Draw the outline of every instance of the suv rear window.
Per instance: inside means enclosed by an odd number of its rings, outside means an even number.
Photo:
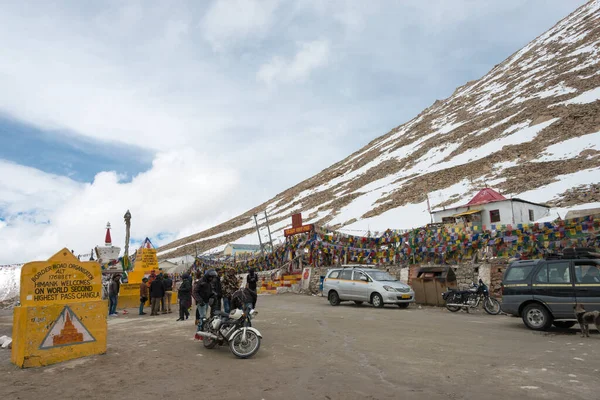
[[[339,270],[335,270],[330,272],[328,278],[335,279],[339,277],[340,270],[339,272]]]
[[[515,282],[522,281],[526,280],[529,276],[531,272],[536,266],[533,264],[529,264],[527,265],[516,265],[510,266],[508,270],[504,279],[505,282]]]

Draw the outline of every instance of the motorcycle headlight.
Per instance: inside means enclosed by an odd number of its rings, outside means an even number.
[[[397,290],[396,289],[390,286],[386,286],[388,285],[382,287],[387,291],[393,292]]]

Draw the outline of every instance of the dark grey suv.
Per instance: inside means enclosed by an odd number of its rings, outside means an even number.
[[[521,317],[526,326],[534,330],[546,330],[553,324],[558,327],[567,328],[575,325],[574,304],[583,304],[587,311],[600,310],[600,258],[597,252],[585,250],[575,253],[571,252],[541,260],[534,260],[518,261],[511,263],[504,275],[502,286],[503,295],[502,304],[502,311],[508,314]]]

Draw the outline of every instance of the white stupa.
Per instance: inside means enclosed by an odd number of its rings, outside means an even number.
[[[112,245],[112,241],[110,233],[111,226],[109,221],[106,227],[105,246],[96,246],[95,250],[97,257],[99,263],[104,266],[105,270],[111,271],[112,270],[118,271],[122,271],[122,266],[118,263],[111,266],[107,265],[112,261],[116,261],[118,260],[121,248]]]

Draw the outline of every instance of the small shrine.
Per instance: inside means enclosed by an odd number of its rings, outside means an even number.
[[[105,242],[105,246],[96,246],[94,250],[96,254],[97,260],[102,267],[103,272],[123,273],[123,268],[118,261],[121,248],[116,246],[112,246],[112,240],[110,232],[111,228],[110,222],[108,222],[106,227]]]

